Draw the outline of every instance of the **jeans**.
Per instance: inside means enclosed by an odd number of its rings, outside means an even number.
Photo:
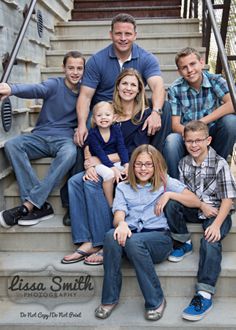
[[[214,294],[215,292],[215,286],[221,270],[222,250],[222,244],[221,242],[231,229],[232,221],[229,214],[224,221],[220,229],[221,235],[221,239],[216,242],[208,242],[203,236],[200,241],[199,262],[197,278],[198,282],[196,286],[196,291],[202,290]],[[164,211],[171,231],[172,238],[175,240],[183,243],[190,239],[190,234],[187,228],[186,221],[193,223],[201,223],[204,232],[214,221],[215,217],[204,219],[198,219],[198,209],[185,207],[180,203],[173,201],[169,201],[165,207]]]
[[[58,185],[74,164],[76,159],[76,146],[73,142],[72,138],[56,136],[41,136],[33,133],[18,136],[13,138],[6,142],[5,149],[6,154],[14,170],[19,187],[22,202],[29,201],[38,208],[42,207],[51,191]],[[45,157],[54,157],[45,177],[41,181],[37,176],[31,165],[30,160],[38,159]]]
[[[125,247],[120,246],[113,237],[114,229],[112,229],[106,234],[104,244],[104,277],[102,293],[102,304],[114,304],[118,303],[122,282],[121,266],[122,256],[125,252],[125,254],[134,267],[139,285],[145,300],[145,309],[154,309],[160,306],[164,297],[160,282],[155,270],[154,264],[159,263],[167,259],[172,249],[172,240],[168,231],[156,231],[133,233],[131,237],[126,240]]]
[[[113,221],[111,210],[104,195],[102,187],[102,179],[98,182],[88,181],[83,181],[84,172],[75,175],[68,180],[68,185],[70,212],[72,236],[74,244],[79,244],[85,242],[92,242],[93,247],[103,245],[105,233],[112,228],[112,219]]]
[[[83,148],[77,147],[77,155],[76,160],[74,165],[69,172],[68,175],[69,178],[76,174],[81,172],[84,171],[84,153]],[[65,208],[69,208],[69,204],[68,185],[68,179],[63,186],[60,191],[60,194],[62,205]]]
[[[215,124],[209,129],[209,133],[212,137],[212,141],[211,145],[219,155],[226,159],[232,152],[234,144],[236,141],[236,114],[229,114],[217,120]],[[168,135],[165,141],[163,149],[163,155],[166,161],[168,168],[168,172],[170,176],[175,178],[179,178],[178,164],[181,158],[183,158],[187,153],[183,140],[181,135],[177,133],[172,133]]]
[[[171,133],[171,107],[169,102],[167,101],[165,101],[162,109],[163,113],[161,116],[161,119],[162,125],[160,130],[156,132],[156,134],[152,137],[151,138],[151,144],[157,149],[161,152],[162,152],[164,144],[165,141],[167,136]]]

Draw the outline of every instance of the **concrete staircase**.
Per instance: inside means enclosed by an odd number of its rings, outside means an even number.
[[[198,252],[199,242],[202,231],[199,225],[191,225],[190,229],[193,235],[194,253],[178,264],[174,264],[167,261],[155,267],[160,278],[167,300],[167,308],[163,318],[158,322],[149,322],[144,320],[143,313],[143,299],[138,287],[134,271],[130,265],[124,261],[123,273],[124,277],[120,303],[110,318],[104,321],[95,319],[93,312],[100,301],[103,272],[102,266],[92,267],[79,263],[72,265],[64,265],[60,263],[61,258],[67,253],[72,251],[70,228],[62,226],[62,216],[64,212],[60,204],[59,189],[55,189],[50,195],[49,200],[53,205],[55,212],[54,218],[31,227],[22,227],[18,226],[8,229],[0,228],[0,330],[23,329],[121,329],[150,329],[157,326],[161,329],[203,329],[211,330],[220,329],[236,329],[236,217],[233,218],[233,226],[231,232],[224,242],[222,269],[214,302],[215,307],[205,319],[195,324],[181,320],[181,313],[183,309],[189,302],[193,294],[198,262]],[[187,45],[191,45],[204,52],[200,45],[200,35],[198,31],[198,22],[194,20],[186,21],[182,19],[160,20],[138,20],[138,43],[156,54],[160,61],[166,88],[177,76],[174,64],[174,55],[177,50]],[[51,48],[47,53],[47,67],[42,69],[42,79],[52,76],[62,75],[61,63],[64,53],[70,49],[77,49],[81,51],[88,57],[93,53],[109,43],[108,37],[109,21],[89,21],[87,22],[70,22],[66,24],[58,24],[55,28],[55,36],[51,41]],[[5,202],[5,207],[9,208],[19,204],[19,196],[17,184],[13,182],[4,190]],[[51,160],[50,158],[33,161],[33,166],[40,177],[44,175]],[[34,106],[29,113],[29,130],[35,123],[40,107]]]

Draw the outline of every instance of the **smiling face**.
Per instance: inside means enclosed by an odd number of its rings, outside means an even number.
[[[107,102],[99,102],[95,107],[93,111],[93,120],[96,126],[100,128],[107,128],[111,126],[113,122],[114,118],[114,111],[112,105]]]
[[[83,75],[84,69],[84,62],[83,58],[77,58],[69,57],[66,62],[67,63],[63,66],[63,70],[65,75],[65,82],[66,86],[72,90],[73,90],[77,89],[79,81],[81,80]]]
[[[197,164],[201,164],[207,156],[208,152],[208,147],[210,144],[212,139],[211,136],[207,136],[205,132],[204,132],[200,130],[198,131],[189,131],[185,133],[185,138],[184,136],[185,144],[186,148],[188,152],[193,158]]]
[[[136,39],[136,37],[137,33],[136,33],[134,25],[132,23],[124,22],[116,22],[113,27],[112,31],[110,33],[110,37],[113,43],[114,48],[116,54],[119,59],[127,59],[131,53],[133,43]]]
[[[141,152],[137,157],[134,163],[134,172],[138,182],[140,184],[143,186],[149,182],[153,176],[154,172],[154,167],[152,159],[150,155],[146,152]]]
[[[204,61],[201,57],[200,61],[194,53],[193,52],[192,54],[185,56],[179,58],[178,63],[178,71],[181,76],[189,83],[189,85],[198,90],[200,87],[202,80],[202,71],[204,67]]]
[[[124,77],[123,77],[120,82],[118,86],[118,90],[120,98],[124,101],[133,101],[139,92],[139,83],[137,77],[133,75],[128,75]]]

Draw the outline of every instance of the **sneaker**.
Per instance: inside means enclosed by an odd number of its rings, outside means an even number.
[[[18,220],[27,215],[28,213],[28,209],[23,205],[7,210],[3,211],[0,214],[0,223],[2,227],[6,228],[10,228],[10,227],[18,224]]]
[[[52,206],[47,202],[45,202],[43,206],[39,209],[35,207],[34,207],[32,211],[27,215],[23,217],[18,221],[18,225],[26,226],[35,225],[39,223],[41,221],[49,219],[53,217],[54,216],[54,212]]]
[[[191,254],[193,249],[192,243],[184,243],[184,244],[177,248],[172,251],[168,258],[168,260],[173,262],[177,262],[181,261],[184,257]]]
[[[208,299],[199,294],[196,294],[191,301],[188,307],[184,309],[183,313],[182,314],[182,318],[187,319],[185,320],[196,321],[201,320],[212,308],[213,306],[212,299]]]

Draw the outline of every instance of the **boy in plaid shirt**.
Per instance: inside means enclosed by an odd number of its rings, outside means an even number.
[[[229,232],[232,224],[231,215],[233,211],[233,200],[236,196],[236,184],[226,161],[216,153],[214,149],[210,147],[211,139],[207,125],[200,121],[191,121],[184,127],[184,139],[186,148],[189,154],[182,159],[179,164],[180,180],[186,185],[188,189],[196,194],[201,201],[201,205],[200,209],[191,209],[171,200],[166,206],[165,212],[176,248],[172,252],[168,259],[173,262],[177,262],[181,260],[186,256],[192,253],[192,245],[189,232],[186,225],[186,221],[194,223],[201,223],[203,228],[204,233],[200,243],[200,257],[197,278],[196,293],[189,305],[183,312],[182,317],[193,322],[202,319],[205,315],[212,307],[212,296],[215,292],[215,285],[221,269],[222,249],[221,241]],[[174,220],[178,217],[178,222]]]

